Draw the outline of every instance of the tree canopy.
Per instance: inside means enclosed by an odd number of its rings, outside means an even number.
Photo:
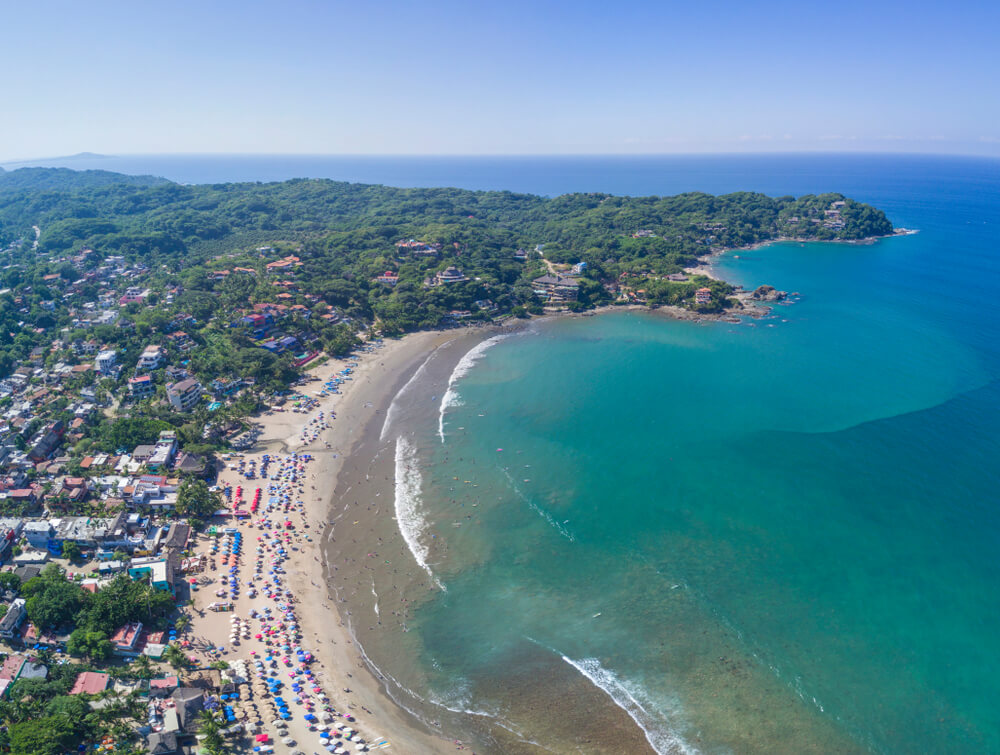
[[[542,303],[531,282],[555,265],[583,263],[578,308],[611,302],[613,285],[624,276],[642,276],[658,282],[650,302],[694,305],[694,287],[674,286],[660,279],[691,266],[707,252],[786,237],[821,240],[850,240],[892,233],[892,225],[880,210],[835,193],[777,198],[747,191],[718,196],[695,192],[666,197],[622,197],[597,192],[545,197],[501,191],[471,191],[449,188],[406,189],[320,180],[182,186],[166,181],[101,173],[24,169],[4,174],[0,184],[0,225],[8,238],[34,239],[33,225],[42,228],[37,251],[27,242],[0,251],[0,327],[13,336],[0,346],[0,375],[5,375],[58,331],[73,339],[88,337],[116,346],[122,364],[133,364],[145,344],[183,330],[195,348],[185,351],[167,343],[171,356],[202,376],[253,379],[259,387],[280,388],[296,375],[293,354],[271,354],[239,318],[258,305],[296,307],[283,329],[300,337],[299,352],[320,346],[341,355],[355,346],[357,332],[374,323],[388,334],[444,325],[457,314],[474,321],[503,313],[539,312]],[[149,288],[147,303],[122,306],[120,323],[80,328],[70,311],[73,305],[94,301],[101,289],[87,278],[114,257],[146,270],[143,277],[109,282],[116,294],[137,282]],[[103,427],[99,446],[106,451],[150,441],[155,424],[137,417]],[[434,286],[435,275],[453,265],[465,279]],[[297,261],[286,273],[269,269],[267,264],[292,253]],[[386,283],[377,279],[388,270],[396,276]],[[73,380],[102,382],[92,374]],[[722,283],[712,298],[725,297]],[[59,295],[72,282],[71,297]]]
[[[222,503],[220,496],[210,490],[206,482],[199,479],[186,479],[181,484],[178,490],[176,506],[176,512],[181,516],[192,516],[198,518],[207,518],[211,516],[221,507]]]

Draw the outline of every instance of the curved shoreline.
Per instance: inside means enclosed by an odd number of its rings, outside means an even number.
[[[455,367],[481,344],[497,336],[527,327],[531,320],[516,321],[504,327],[490,326],[414,333],[387,343],[383,349],[360,357],[354,375],[341,394],[322,399],[319,409],[338,413],[329,430],[313,444],[299,444],[296,437],[312,412],[299,418],[286,414],[261,418],[264,429],[260,447],[313,453],[322,459],[316,482],[322,501],[308,512],[323,534],[293,559],[292,583],[304,594],[310,594],[309,575],[317,566],[308,562],[310,556],[321,564],[328,599],[303,608],[302,622],[306,635],[317,638],[316,654],[327,672],[335,675],[337,690],[349,679],[351,691],[335,702],[344,707],[364,709],[367,720],[359,722],[371,741],[384,737],[405,752],[445,752],[465,745],[446,737],[443,728],[425,720],[397,697],[404,686],[380,669],[372,659],[361,636],[396,617],[402,626],[410,605],[415,605],[432,585],[411,582],[401,587],[398,596],[384,590],[365,570],[379,567],[363,565],[366,546],[362,536],[387,546],[405,539],[394,510],[386,517],[382,501],[387,508],[396,495],[395,454],[385,452],[389,445],[396,449],[392,429],[396,418],[389,413],[396,397],[417,382],[416,389],[422,388],[428,363],[437,352],[455,341],[469,344],[446,358],[453,365],[446,373],[442,394],[450,389]],[[597,313],[627,309],[660,312],[680,320],[720,320],[723,315],[708,316],[679,308],[618,305],[583,313],[553,313],[542,318],[591,316]],[[338,368],[333,360],[313,369],[312,374],[328,374]],[[542,747],[508,730],[531,751]],[[402,612],[392,611],[394,597],[409,605]],[[753,246],[758,248],[795,239],[778,239]],[[406,543],[403,558],[413,560],[412,550]],[[734,251],[728,249],[713,254],[710,258]],[[345,502],[352,492],[359,500]],[[375,621],[366,627],[369,612]],[[421,570],[418,558],[412,565]],[[373,510],[371,501],[381,500]]]
[[[780,237],[743,246],[721,249],[713,251],[698,258],[698,264],[685,269],[686,274],[703,275],[712,279],[732,284],[715,275],[711,264],[714,259],[733,252],[758,250],[770,246],[784,243],[817,244],[825,243],[863,246],[873,244],[881,240],[903,236],[916,235],[920,230],[901,228],[896,228],[892,234],[877,236],[866,237],[862,239],[819,239],[804,237]]]
[[[521,329],[520,321],[512,327],[430,331],[408,335],[358,359],[353,375],[341,394],[324,398],[318,408],[304,415],[276,414],[262,417],[264,429],[256,455],[266,449],[315,454],[315,500],[307,500],[307,517],[314,540],[290,559],[287,578],[296,594],[320,598],[302,601],[300,621],[304,637],[320,663],[338,708],[357,712],[357,726],[369,742],[387,739],[398,752],[443,753],[471,747],[463,738],[473,737],[476,752],[536,753],[550,750],[520,730],[520,726],[469,706],[425,699],[406,687],[393,673],[408,679],[421,671],[400,647],[412,609],[437,588],[413,559],[395,519],[395,433],[382,437],[388,411],[395,397],[412,383],[416,389],[402,413],[408,415],[409,403],[425,404],[428,422],[437,421],[438,400],[429,400],[431,390],[439,397],[456,364],[471,350],[498,333]],[[546,707],[566,697],[565,717],[580,736],[576,749],[581,752],[605,752],[601,736],[611,731],[634,752],[649,751],[642,729],[603,692],[556,658],[539,661],[553,664],[545,679],[517,680],[529,684],[520,694]],[[298,431],[318,409],[337,414],[329,429],[313,443],[300,444]],[[325,376],[339,368],[339,362],[329,362],[312,371]],[[382,669],[385,652],[395,657]],[[317,592],[321,578],[326,587],[325,595]],[[440,350],[440,360],[426,364]]]

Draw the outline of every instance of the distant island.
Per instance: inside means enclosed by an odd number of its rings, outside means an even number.
[[[25,166],[29,165],[36,166],[40,163],[60,163],[68,161],[100,159],[108,159],[113,156],[84,151],[70,155],[64,156],[43,158],[27,160],[13,160],[0,163],[0,172],[3,172],[3,166]]]

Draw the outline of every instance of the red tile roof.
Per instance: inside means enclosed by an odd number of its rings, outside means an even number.
[[[0,679],[15,680],[25,661],[25,657],[20,655],[10,655],[3,663],[0,667]]]
[[[121,627],[111,636],[110,641],[119,648],[132,648],[136,645],[138,637],[142,629],[142,624],[140,622],[127,624]]]
[[[106,673],[92,672],[88,671],[80,673],[76,679],[72,688],[69,693],[70,695],[83,694],[96,694],[104,691],[107,687],[110,679],[110,675]]]

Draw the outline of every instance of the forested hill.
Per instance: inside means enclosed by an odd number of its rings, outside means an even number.
[[[148,175],[134,176],[101,170],[76,171],[64,168],[23,168],[11,171],[0,168],[0,193],[5,194],[22,191],[85,191],[99,186],[116,185],[150,186],[171,183],[167,179]]]
[[[680,271],[708,252],[787,236],[814,239],[858,239],[892,233],[892,225],[881,211],[836,194],[773,198],[754,192],[719,196],[691,193],[668,197],[622,197],[599,193],[571,194],[550,198],[507,192],[472,191],[448,188],[408,189],[320,180],[182,186],[162,179],[63,169],[22,169],[0,174],[0,246],[20,237],[25,245],[7,251],[11,261],[34,240],[33,225],[42,231],[30,264],[55,269],[78,249],[93,249],[86,265],[96,266],[109,254],[173,273],[189,289],[214,286],[205,280],[210,269],[234,266],[261,267],[261,245],[295,252],[302,259],[296,284],[301,294],[319,296],[357,319],[377,320],[390,331],[437,325],[450,311],[478,311],[477,302],[490,301],[494,312],[536,310],[543,304],[530,282],[556,265],[587,263],[580,278],[578,308],[615,300],[618,281],[628,277],[652,281],[644,290],[650,304],[693,302],[694,285],[667,285],[663,276]],[[425,285],[437,272],[456,265],[467,279],[443,287]],[[14,288],[24,277],[24,270],[8,268],[0,287]],[[397,285],[382,285],[374,279],[389,270],[400,276]],[[423,253],[397,245],[413,238],[432,251]],[[710,309],[722,307],[726,290],[719,287]]]

